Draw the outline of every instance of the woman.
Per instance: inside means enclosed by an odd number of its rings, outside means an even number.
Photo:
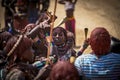
[[[33,80],[36,74],[37,73],[35,68],[31,65],[28,63],[32,63],[34,60],[34,56],[32,48],[32,40],[23,35],[19,35],[21,36],[15,36],[10,39],[7,44],[4,50],[6,51],[6,57],[7,63],[8,63],[6,67],[7,73],[6,78],[5,76],[5,80]]]
[[[76,53],[75,50],[71,47],[72,46],[67,43],[68,39],[67,33],[65,29],[61,27],[57,27],[53,29],[53,36],[52,34],[53,42],[53,46],[51,51],[51,55],[55,55],[58,59],[59,60],[70,61],[70,58],[73,57],[75,58],[76,57]],[[73,60],[72,62],[74,62]]]

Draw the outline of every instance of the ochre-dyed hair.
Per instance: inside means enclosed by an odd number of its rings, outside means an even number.
[[[30,49],[32,45],[32,41],[28,38],[25,36],[23,36],[23,37],[18,45],[9,57],[10,60],[13,61],[12,59],[14,55],[17,55],[17,60],[20,60],[23,55],[25,55],[26,50]],[[9,53],[12,48],[13,48],[14,44],[16,44],[17,40],[18,40],[19,36],[13,36],[8,42],[4,50],[5,50],[7,54]],[[27,56],[29,57],[28,53]]]
[[[50,80],[79,80],[79,76],[78,72],[73,64],[67,61],[58,61],[53,67],[51,72],[50,75]]]
[[[103,55],[108,53],[110,49],[110,34],[109,33],[105,28],[101,27],[99,27],[95,28],[91,33],[90,38],[90,44],[93,51],[96,55]]]
[[[18,30],[23,30],[28,23],[29,23],[26,17],[22,18],[18,16],[15,18],[14,17],[13,24],[14,28]]]
[[[5,46],[7,42],[12,36],[12,34],[6,31],[1,33],[0,34],[0,50],[4,50],[3,49]]]
[[[17,0],[16,5],[17,6],[22,6],[28,3],[27,2],[26,0]]]

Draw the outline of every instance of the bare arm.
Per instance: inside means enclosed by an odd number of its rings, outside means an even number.
[[[61,4],[65,4],[65,0],[59,0],[58,3]]]
[[[67,21],[67,17],[64,18],[56,25],[59,26],[66,22]]]
[[[77,0],[74,0],[73,3],[76,4]]]
[[[82,46],[81,48],[80,46],[80,50],[78,52],[77,56],[79,56],[86,50],[89,45],[89,40],[87,40],[89,39],[85,40]]]

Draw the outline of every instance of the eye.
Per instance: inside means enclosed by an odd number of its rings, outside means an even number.
[[[59,34],[59,36],[62,36],[62,34]]]
[[[53,36],[56,36],[57,34],[58,33],[53,33]]]

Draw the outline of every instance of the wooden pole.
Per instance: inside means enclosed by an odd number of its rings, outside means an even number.
[[[52,21],[50,29],[50,34],[49,38],[47,38],[48,43],[48,47],[47,58],[48,59],[50,54],[50,47],[52,40],[52,35],[54,24],[55,16],[57,5],[57,0],[55,0],[54,12],[53,13]],[[47,60],[46,64],[48,64],[48,60]]]
[[[89,28],[84,28],[85,36],[85,41],[87,39],[88,29]]]

